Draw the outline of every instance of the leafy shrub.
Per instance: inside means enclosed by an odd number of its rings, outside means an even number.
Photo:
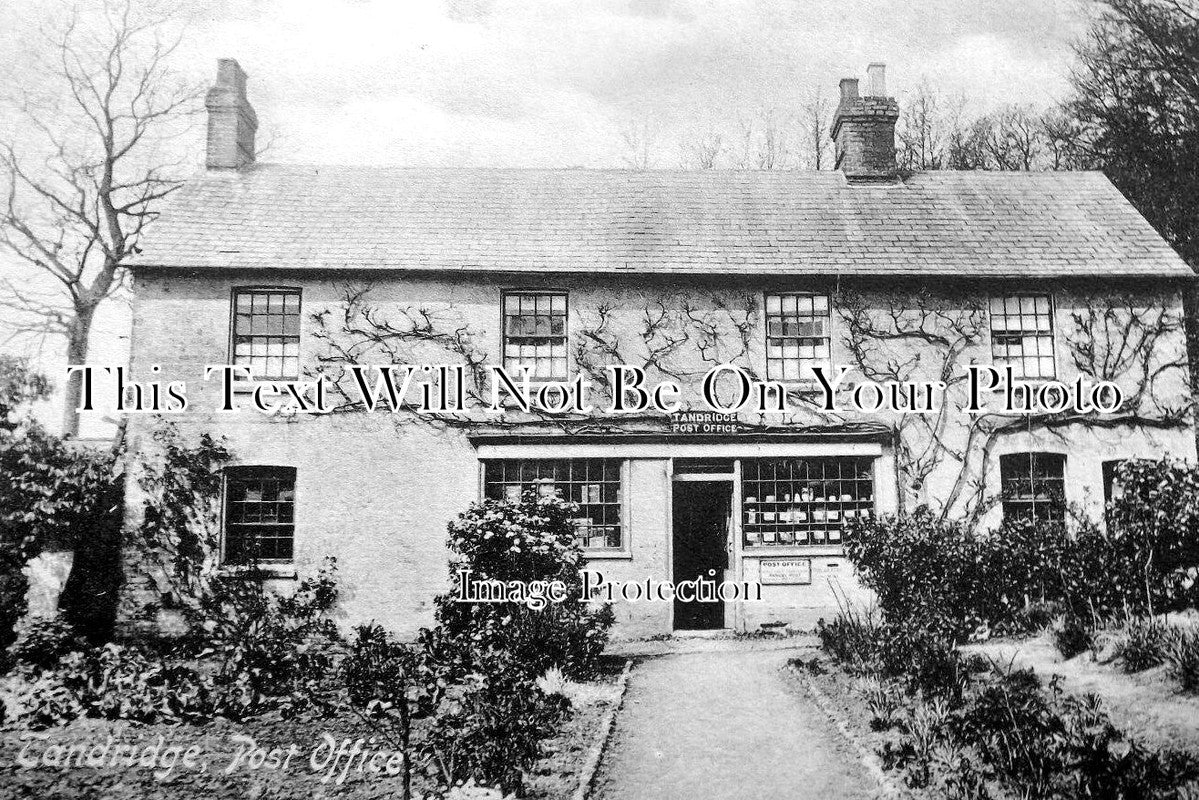
[[[1199,630],[1178,631],[1172,638],[1167,650],[1167,661],[1171,677],[1178,682],[1183,692],[1194,693],[1199,692]]]
[[[30,559],[47,549],[74,550],[80,567],[61,599],[65,618],[80,628],[80,632],[99,638],[106,634],[115,610],[115,570],[106,570],[104,582],[88,585],[91,592],[86,604],[77,603],[78,589],[95,552],[106,547],[112,555],[112,533],[119,530],[122,519],[122,485],[117,468],[119,452],[72,447],[40,426],[28,413],[31,402],[48,397],[49,385],[44,378],[29,370],[25,361],[0,355],[0,651],[15,640],[15,625],[24,613],[27,580],[22,570]]]
[[[959,698],[968,677],[969,667],[957,653],[950,637],[942,630],[922,628],[913,624],[877,623],[871,613],[858,614],[844,609],[832,623],[818,622],[817,633],[826,652],[850,671],[882,680],[899,680],[911,691],[918,691],[929,697],[945,696]]]
[[[1093,633],[1082,618],[1072,614],[1066,614],[1053,629],[1053,637],[1055,645],[1064,658],[1070,659],[1092,648],[1093,642]]]
[[[1102,710],[1094,695],[1081,699],[1064,695],[1055,678],[1046,692],[1030,670],[1006,670],[994,674],[953,718],[954,735],[977,751],[998,781],[1014,795],[1032,798],[1123,797],[1174,797],[1182,786],[1199,777],[1199,762],[1189,755],[1171,750],[1150,751],[1135,742],[1127,741]]]
[[[1182,608],[1194,600],[1193,583],[1187,576],[1199,565],[1199,469],[1196,465],[1168,460],[1130,459],[1121,464],[1116,476],[1121,489],[1120,497],[1108,505],[1109,524],[1122,541],[1136,567],[1129,577],[1138,582],[1147,603],[1158,611]]]
[[[960,698],[968,679],[968,669],[949,638],[942,633],[919,628],[889,625],[885,627],[880,654],[883,678],[901,678],[912,691],[919,691],[923,696],[931,698],[943,697],[955,701]]]
[[[135,647],[109,644],[99,648],[72,652],[60,659],[53,669],[33,674],[17,702],[19,716],[32,727],[60,725],[82,716],[149,722],[170,721],[199,721],[210,717],[214,711],[212,679],[181,663],[165,661],[154,654]]]
[[[1165,662],[1171,641],[1171,630],[1167,625],[1153,618],[1131,619],[1125,630],[1124,639],[1118,648],[1125,672],[1135,673],[1155,667]]]
[[[29,622],[9,649],[9,654],[17,664],[42,669],[53,667],[62,657],[79,647],[72,627],[60,617],[36,619]]]
[[[253,713],[260,704],[276,705],[292,711],[305,706],[320,695],[333,673],[334,651],[341,638],[329,614],[338,600],[335,559],[329,558],[315,575],[304,577],[291,595],[275,595],[264,588],[261,574],[254,568],[240,569],[216,576],[201,600],[201,622],[207,652],[219,660],[216,682],[230,702],[240,707],[226,710],[237,715]]]
[[[238,719],[273,709],[292,711],[323,700],[332,671],[337,632],[326,615],[338,597],[331,564],[314,576],[304,579],[291,597],[273,597],[265,594],[260,583],[243,575],[227,576],[216,582],[212,594],[205,598],[205,608],[211,615],[203,648],[192,652],[178,648],[159,651],[144,644],[109,644],[96,648],[75,650],[51,661],[50,656],[64,648],[64,624],[42,625],[36,639],[23,646],[36,657],[36,665],[14,674],[17,716],[34,726],[58,725],[80,716],[148,722],[202,721],[220,715]],[[189,659],[197,657],[217,661],[214,672],[196,670]]]
[[[411,797],[411,731],[412,709],[418,707],[428,693],[417,672],[414,654],[410,648],[398,642],[382,627],[373,623],[355,627],[346,655],[339,668],[351,705],[359,710],[393,748],[404,754],[402,799]]]
[[[489,500],[473,505],[449,525],[449,546],[461,559],[450,568],[454,582],[451,592],[436,599],[439,643],[426,637],[427,651],[441,653],[458,648],[459,673],[465,674],[473,668],[469,661],[476,652],[487,658],[488,651],[498,650],[506,653],[533,678],[556,666],[570,679],[585,679],[596,675],[613,617],[609,606],[594,607],[582,595],[583,555],[572,520],[577,514],[576,504],[526,491],[519,501]],[[537,609],[522,603],[462,603],[459,570],[470,570],[470,579],[525,582],[560,581],[565,588],[565,600]]]
[[[347,654],[339,667],[351,702],[356,707],[372,712],[399,705],[407,695],[406,685],[411,683],[414,660],[413,651],[398,642],[381,626],[372,623],[354,627]]]
[[[1081,521],[1069,532],[1062,524],[1013,519],[996,530],[982,530],[960,522],[941,518],[923,507],[910,515],[861,521],[846,536],[846,551],[866,586],[875,592],[884,621],[937,627],[948,632],[955,641],[962,641],[978,630],[1028,631],[1043,627],[1055,610],[1078,616],[1114,618],[1127,613],[1143,613],[1167,601],[1174,579],[1154,570],[1144,535],[1109,524],[1109,531]]]
[[[506,794],[520,792],[524,776],[540,755],[542,741],[554,733],[566,709],[566,701],[560,697],[547,697],[518,666],[493,664],[487,672],[472,673],[460,684],[451,686],[442,694],[421,747],[432,774],[446,786],[454,786],[472,780],[481,785],[497,787]]]
[[[1061,602],[1046,600],[1032,602],[1014,612],[1011,621],[1010,630],[1014,633],[1021,633],[1041,631],[1049,627],[1062,613]]]

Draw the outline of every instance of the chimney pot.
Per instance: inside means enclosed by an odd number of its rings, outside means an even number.
[[[873,63],[868,66],[867,70],[869,90],[869,96],[876,97],[886,97],[885,72],[885,64],[881,63]]]
[[[218,70],[215,84],[208,91],[205,101],[208,114],[207,147],[206,165],[210,169],[238,169],[253,163],[255,159],[255,137],[258,123],[256,115],[246,96],[246,74],[235,59],[223,58],[218,60]]]
[[[832,135],[834,140],[836,165],[851,183],[878,183],[895,181],[898,176],[895,146],[895,129],[899,114],[898,105],[895,99],[885,95],[885,67],[881,64],[875,63],[868,66],[868,94],[860,98],[857,79],[843,79],[840,83],[841,98],[833,118]]]
[[[857,99],[859,95],[859,81],[855,78],[845,78],[840,81],[840,100],[842,104]]]

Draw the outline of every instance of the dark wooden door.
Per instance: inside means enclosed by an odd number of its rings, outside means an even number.
[[[728,561],[728,539],[732,486],[728,481],[676,481],[673,485],[673,574],[676,585],[681,581],[694,580],[702,576],[717,583],[723,580]],[[724,628],[724,602],[717,599],[713,602],[685,602],[676,598],[674,602],[674,627],[683,631]]]

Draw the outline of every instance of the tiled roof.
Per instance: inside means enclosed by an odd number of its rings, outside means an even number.
[[[898,185],[848,185],[839,172],[673,171],[358,168],[257,165],[241,172],[212,172],[198,176],[178,191],[148,234],[136,264],[194,269],[357,269],[618,272],[984,276],[1192,276],[1192,271],[1100,172],[1045,173],[923,172]]]

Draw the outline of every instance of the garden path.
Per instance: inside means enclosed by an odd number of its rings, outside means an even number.
[[[628,691],[590,796],[607,800],[797,800],[808,798],[828,800],[871,798],[878,790],[853,751],[799,685],[785,673],[788,658],[815,654],[809,649],[769,650],[732,647],[714,651],[671,654],[638,662],[630,676]]]

